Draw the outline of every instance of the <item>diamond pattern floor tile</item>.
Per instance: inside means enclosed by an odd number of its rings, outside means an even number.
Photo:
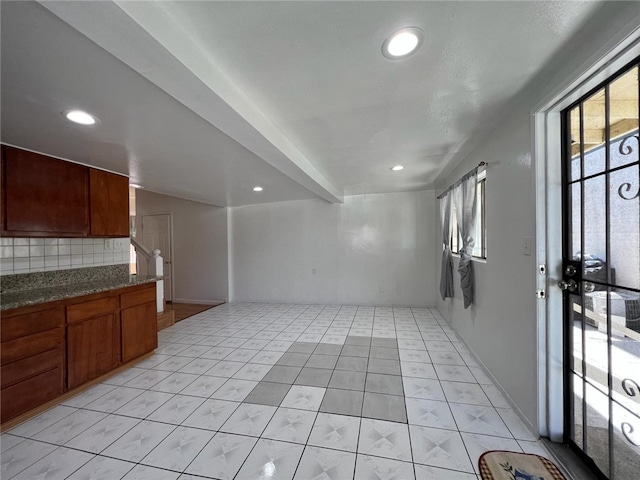
[[[521,420],[440,313],[426,308],[248,303],[232,303],[209,309],[159,332],[159,347],[155,354],[111,378],[80,393],[2,435],[2,478],[86,479],[173,480],[268,478],[343,480],[475,480],[474,463],[483,449],[506,448],[536,452],[546,451]]]
[[[353,474],[356,455],[352,453],[327,449],[323,448],[307,446],[303,454],[295,476],[295,480],[308,480],[312,479],[337,480],[352,478]]]

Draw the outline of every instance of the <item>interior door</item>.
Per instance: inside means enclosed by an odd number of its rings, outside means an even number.
[[[601,477],[613,480],[630,480],[640,478],[640,223],[639,105],[638,59],[563,112],[564,139],[563,182],[563,279],[559,285],[564,291],[565,356],[565,430],[568,442],[596,469]]]
[[[151,250],[155,249],[159,249],[163,258],[164,276],[164,297],[166,301],[172,301],[172,280],[173,276],[172,267],[171,230],[171,222],[170,215],[165,214],[159,215],[146,215],[142,217],[142,237],[143,245]]]

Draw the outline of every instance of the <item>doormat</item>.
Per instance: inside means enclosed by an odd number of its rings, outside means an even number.
[[[567,480],[561,472],[555,464],[542,456],[508,451],[489,451],[482,454],[478,463],[480,473],[482,480]]]

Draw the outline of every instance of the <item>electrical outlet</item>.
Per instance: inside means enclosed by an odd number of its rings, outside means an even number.
[[[124,250],[126,239],[114,239],[113,241],[114,249],[119,251]]]
[[[114,240],[112,239],[105,239],[104,244],[104,250],[106,251],[110,251],[114,250]]]

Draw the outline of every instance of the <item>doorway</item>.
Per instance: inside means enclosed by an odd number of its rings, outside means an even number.
[[[142,244],[151,250],[159,249],[163,258],[164,288],[164,295],[165,301],[172,301],[173,281],[172,247],[171,242],[172,237],[171,226],[171,216],[168,214],[160,214],[156,215],[144,215],[142,218]]]
[[[564,432],[566,441],[605,478],[612,480],[636,480],[640,467],[640,145],[639,128],[640,106],[640,58],[635,60],[563,110],[561,116],[563,137],[562,176],[562,241],[563,247],[562,272],[564,340]]]

